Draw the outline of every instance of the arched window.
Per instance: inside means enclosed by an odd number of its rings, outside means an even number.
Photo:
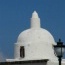
[[[20,57],[23,58],[24,58],[25,54],[24,46],[21,46],[20,49]]]

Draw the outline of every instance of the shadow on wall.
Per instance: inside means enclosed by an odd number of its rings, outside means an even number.
[[[48,59],[44,59],[46,60],[36,60],[24,61],[20,61],[8,62],[0,62],[0,65],[47,65],[47,63]]]

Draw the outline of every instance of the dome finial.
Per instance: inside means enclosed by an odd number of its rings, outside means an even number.
[[[32,18],[39,18],[38,15],[38,14],[35,10],[32,14]]]

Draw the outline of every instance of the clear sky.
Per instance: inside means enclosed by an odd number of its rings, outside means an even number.
[[[29,28],[30,26],[30,19],[33,11],[36,10],[38,13],[41,20],[41,27],[46,29],[53,35],[56,42],[57,42],[60,37],[65,44],[65,0],[0,0],[0,52],[2,56],[2,53],[4,57],[9,58],[13,58],[14,56],[14,43],[16,43],[18,35],[24,30]]]

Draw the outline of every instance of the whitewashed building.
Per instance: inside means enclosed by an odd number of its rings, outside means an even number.
[[[17,41],[15,44],[14,53],[14,59],[6,59],[6,62],[11,62],[9,63],[16,62],[20,62],[18,61],[25,62],[29,62],[27,61],[31,62],[31,64],[30,65],[58,65],[58,59],[55,54],[53,45],[56,45],[56,43],[53,37],[50,32],[43,28],[41,28],[40,19],[36,11],[35,10],[32,14],[31,23],[31,27],[29,29],[25,30],[19,34]],[[62,63],[62,65],[65,65],[65,61],[63,58]],[[35,63],[33,64],[32,63],[33,61]]]

